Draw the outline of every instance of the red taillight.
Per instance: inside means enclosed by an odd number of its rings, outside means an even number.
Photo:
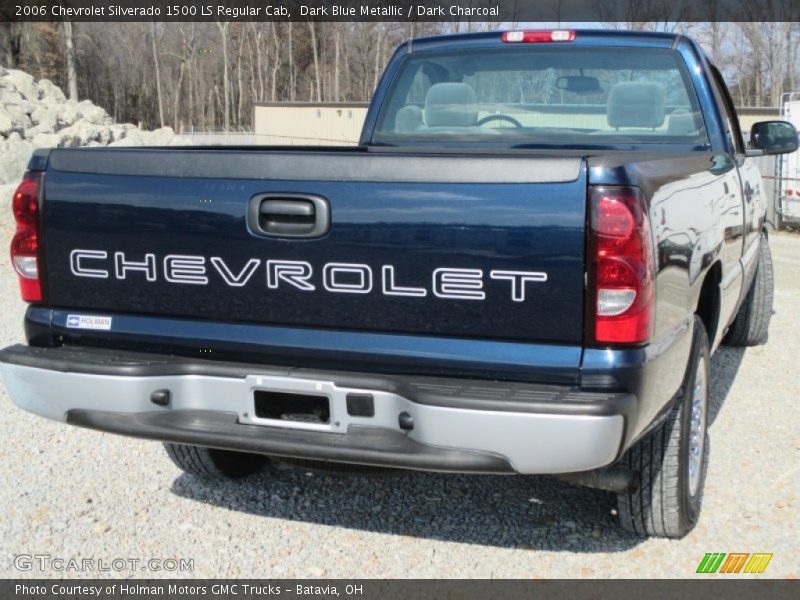
[[[601,344],[633,344],[645,342],[651,337],[653,329],[654,291],[655,268],[651,232],[644,199],[639,189],[624,187],[596,187],[591,190],[589,199],[590,207],[588,270],[591,298],[589,321],[592,328],[593,342]]]
[[[530,30],[528,31],[514,31],[504,32],[501,38],[504,43],[536,43],[559,42],[573,41],[577,33],[573,30]]]
[[[38,192],[40,176],[36,174],[27,172],[13,197],[13,212],[16,222],[16,231],[11,243],[10,249],[12,264],[18,274],[22,298],[28,302],[37,302],[42,300],[42,294],[39,273],[39,258],[38,227],[39,215]]]

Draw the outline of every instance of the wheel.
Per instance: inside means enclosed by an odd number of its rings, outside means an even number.
[[[641,483],[635,492],[618,495],[618,515],[623,528],[641,535],[672,538],[682,538],[696,525],[700,512],[709,453],[707,422],[710,369],[710,356],[707,334],[700,318],[695,315],[694,320],[692,349],[684,383],[665,422],[630,448],[621,460],[621,464],[640,473]]]
[[[268,460],[266,456],[262,455],[171,443],[164,443],[165,450],[172,461],[181,469],[187,473],[209,479],[239,479],[252,474],[260,470]]]
[[[757,268],[754,279],[737,315],[726,336],[725,343],[731,346],[752,346],[767,343],[769,325],[772,314],[774,283],[773,268],[769,246],[766,236],[762,235],[760,244]]]

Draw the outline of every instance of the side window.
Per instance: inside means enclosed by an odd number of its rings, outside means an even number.
[[[710,68],[713,78],[724,113],[727,140],[729,144],[737,154],[743,154],[745,150],[744,143],[738,119],[736,115],[732,100],[722,77],[716,66],[710,65]]]

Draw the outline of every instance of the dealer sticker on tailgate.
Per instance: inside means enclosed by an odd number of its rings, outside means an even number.
[[[68,315],[66,324],[68,328],[73,328],[95,330],[110,330],[112,325],[112,317],[108,316],[78,315]]]

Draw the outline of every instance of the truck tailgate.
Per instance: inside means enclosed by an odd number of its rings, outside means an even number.
[[[93,312],[121,312],[248,323],[577,344],[582,340],[584,289],[585,170],[581,158],[554,159],[523,156],[430,155],[352,151],[180,149],[53,150],[48,159],[43,213],[47,304]],[[330,229],[316,238],[270,237],[254,232],[252,198],[322,198],[330,207]]]

